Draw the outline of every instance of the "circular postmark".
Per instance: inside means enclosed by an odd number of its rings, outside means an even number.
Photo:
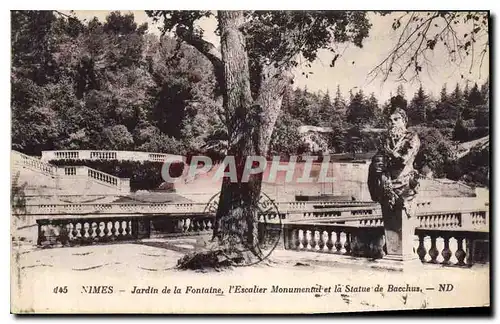
[[[261,193],[257,202],[251,211],[252,215],[252,219],[245,222],[251,222],[250,226],[237,219],[239,214],[239,207],[235,207],[232,211],[233,219],[229,218],[214,221],[214,226],[218,226],[220,230],[225,231],[224,236],[231,238],[230,243],[230,249],[236,252],[242,256],[239,262],[234,263],[235,266],[248,266],[256,264],[268,258],[280,242],[282,230],[282,214],[280,213],[276,204],[267,194]],[[219,205],[220,192],[211,197],[205,207],[204,212],[216,215]],[[249,234],[248,228],[252,228],[253,232]]]

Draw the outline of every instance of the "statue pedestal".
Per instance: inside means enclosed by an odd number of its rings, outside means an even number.
[[[417,219],[414,217],[408,218],[405,212],[401,209],[390,210],[388,207],[382,206],[382,210],[384,225],[384,231],[386,244],[387,254],[383,259],[385,263],[393,263],[396,269],[413,268],[417,265],[422,266],[418,256],[414,250],[415,229]]]

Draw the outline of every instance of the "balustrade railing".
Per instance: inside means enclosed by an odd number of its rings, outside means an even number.
[[[86,167],[88,177],[98,181],[101,182],[105,183],[112,186],[118,187],[120,184],[120,178],[116,177],[100,171]]]
[[[383,258],[386,253],[384,230],[382,226],[359,226],[325,223],[284,223],[284,229],[285,249],[301,251],[338,254],[375,259]],[[473,230],[433,229],[417,228],[415,231],[414,250],[421,262],[439,264],[449,266],[470,266],[475,263],[484,263],[489,261],[489,233],[485,231]]]
[[[139,217],[94,217],[90,218],[73,218],[51,219],[41,219],[37,220],[38,230],[38,245],[44,245],[48,244],[52,245],[61,243],[64,246],[82,245],[100,242],[108,242],[129,240],[145,238],[150,236],[149,220]]]
[[[55,158],[58,159],[79,159],[79,152],[77,151],[55,151],[54,154]]]
[[[149,153],[149,159],[150,161],[161,162],[165,161],[165,160],[168,156],[167,154],[151,153]]]
[[[215,216],[216,215],[203,213],[201,214],[170,215],[170,217],[157,217],[151,218],[153,236],[163,236],[168,237],[198,235],[208,234],[213,232]]]
[[[183,157],[176,155],[161,153],[144,152],[136,151],[119,151],[97,150],[81,150],[69,151],[42,151],[42,155],[41,159],[44,161],[57,160],[79,160],[77,159],[85,160],[116,160],[139,161],[164,162],[169,157],[181,161]]]
[[[35,170],[47,175],[51,176],[55,176],[57,173],[57,167],[54,166],[48,163],[43,162],[38,159],[21,153],[16,151],[11,151],[14,158],[14,163],[19,164],[22,166]]]
[[[90,159],[100,159],[111,160],[109,159],[116,160],[117,158],[117,152],[111,151],[91,151],[90,154]]]
[[[450,212],[452,211],[421,211],[417,210],[416,216],[418,220],[418,228],[439,229],[454,229],[479,230],[488,228],[488,210],[461,210]],[[342,217],[331,220],[338,221],[358,222],[356,223],[363,226],[383,226],[382,215],[378,209],[378,213],[366,214],[361,217],[354,217],[355,215],[350,219],[347,217]]]
[[[79,218],[70,218],[66,217],[37,220],[38,232],[38,245],[54,245],[58,244],[67,245],[80,245],[118,241],[132,240],[162,236],[170,237],[208,234],[213,232],[215,216],[210,214],[186,214],[184,215],[177,215],[148,217],[126,216],[103,217],[101,216],[87,216]]]
[[[284,226],[284,238],[285,249],[314,252],[329,253],[363,257],[374,258],[379,258],[383,256],[384,243],[383,238],[383,227],[367,227],[347,225],[331,224],[286,223]]]
[[[288,220],[300,220],[323,219],[331,219],[333,220],[342,218],[343,221],[349,218],[354,219],[358,218],[363,219],[366,217],[371,217],[375,215],[380,214],[380,209],[376,204],[371,206],[364,207],[352,206],[354,207],[349,207],[331,208],[333,207],[325,208],[314,209],[307,211],[288,211],[289,215]]]
[[[443,229],[416,229],[416,234],[418,237],[418,245],[416,252],[422,262],[446,265],[471,266],[475,263],[484,263],[489,261],[489,233],[484,231],[470,231]]]
[[[64,167],[64,174],[67,175],[76,175],[76,167],[71,166],[69,167]]]
[[[93,204],[101,212],[76,218],[65,215],[52,216],[48,219],[38,219],[38,245],[62,243],[64,245],[89,244],[96,242],[109,242],[123,240],[133,240],[155,236],[187,236],[213,233],[215,214],[187,212],[165,215],[138,216],[134,214],[127,215],[105,216],[99,214],[112,211],[114,204]],[[312,222],[293,222],[285,221],[282,228],[285,249],[292,250],[336,254],[374,259],[383,258],[386,253],[384,231],[380,218],[367,225],[334,224],[331,220],[316,220]],[[480,262],[488,262],[489,248],[489,234],[486,230],[450,228],[450,224],[455,226],[457,222],[456,213],[450,213],[439,216],[433,215],[424,215],[425,219],[433,219],[432,228],[419,228],[415,230],[414,250],[422,262],[446,265],[468,266]],[[266,225],[264,231],[278,233],[284,214],[259,214],[260,223]],[[474,222],[484,223],[485,212],[476,211],[467,213]],[[72,204],[66,207],[79,211],[84,204]],[[48,210],[55,210],[57,205],[42,205]],[[182,209],[187,204],[178,204]],[[263,230],[259,224],[259,234]],[[353,216],[358,218],[363,216]]]
[[[128,179],[122,179],[117,177],[94,169],[84,166],[66,166],[57,168],[59,174],[67,178],[75,178],[73,177],[87,178],[107,186],[116,188],[118,190],[122,189],[122,187],[126,187],[127,191],[129,191],[129,186]]]
[[[110,203],[107,209],[111,213],[121,213],[125,212],[146,214],[151,213],[157,213],[161,212],[166,213],[193,212],[197,213],[202,212],[206,209],[207,205],[206,203]],[[73,204],[58,204],[46,205],[48,204],[32,205],[27,204],[27,214],[62,214],[75,209],[69,206]],[[289,203],[276,203],[281,214],[287,214],[287,218],[291,219],[295,217],[299,219],[306,218],[300,213],[310,213],[310,211],[297,209],[293,206],[291,210],[286,209]],[[102,204],[86,203],[88,204],[78,204],[78,213],[90,213],[102,210]],[[319,210],[317,212],[330,212],[335,213],[335,209]],[[345,212],[350,209],[344,207],[337,209]],[[314,205],[305,205],[305,208],[309,208],[313,209]],[[356,206],[352,209],[357,210]]]
[[[204,213],[207,205],[203,203],[98,203],[79,203],[77,204],[48,204],[26,205],[26,213],[32,215],[51,215],[55,217],[73,215],[83,215],[95,213],[99,214],[142,215],[159,214]],[[384,226],[380,210],[375,208],[356,207],[344,208],[315,209],[308,211],[288,211],[279,209],[281,220],[300,222],[331,223],[369,227]],[[489,228],[488,210],[465,210],[452,212],[417,212],[419,228],[440,229],[485,230]]]

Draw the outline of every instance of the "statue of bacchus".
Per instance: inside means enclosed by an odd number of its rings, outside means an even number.
[[[380,146],[370,165],[368,179],[368,186],[372,199],[381,204],[388,255],[400,255],[411,254],[410,250],[403,247],[402,241],[405,235],[410,235],[412,239],[415,226],[415,197],[417,193],[418,181],[418,172],[414,169],[413,164],[420,147],[420,141],[418,135],[407,130],[407,114],[401,107],[393,107],[388,117],[388,128],[386,136],[382,140]]]

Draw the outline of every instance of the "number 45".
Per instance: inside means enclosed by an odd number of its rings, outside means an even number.
[[[56,286],[53,290],[53,293],[57,294],[58,293],[67,293],[68,291],[67,286],[61,287]]]

